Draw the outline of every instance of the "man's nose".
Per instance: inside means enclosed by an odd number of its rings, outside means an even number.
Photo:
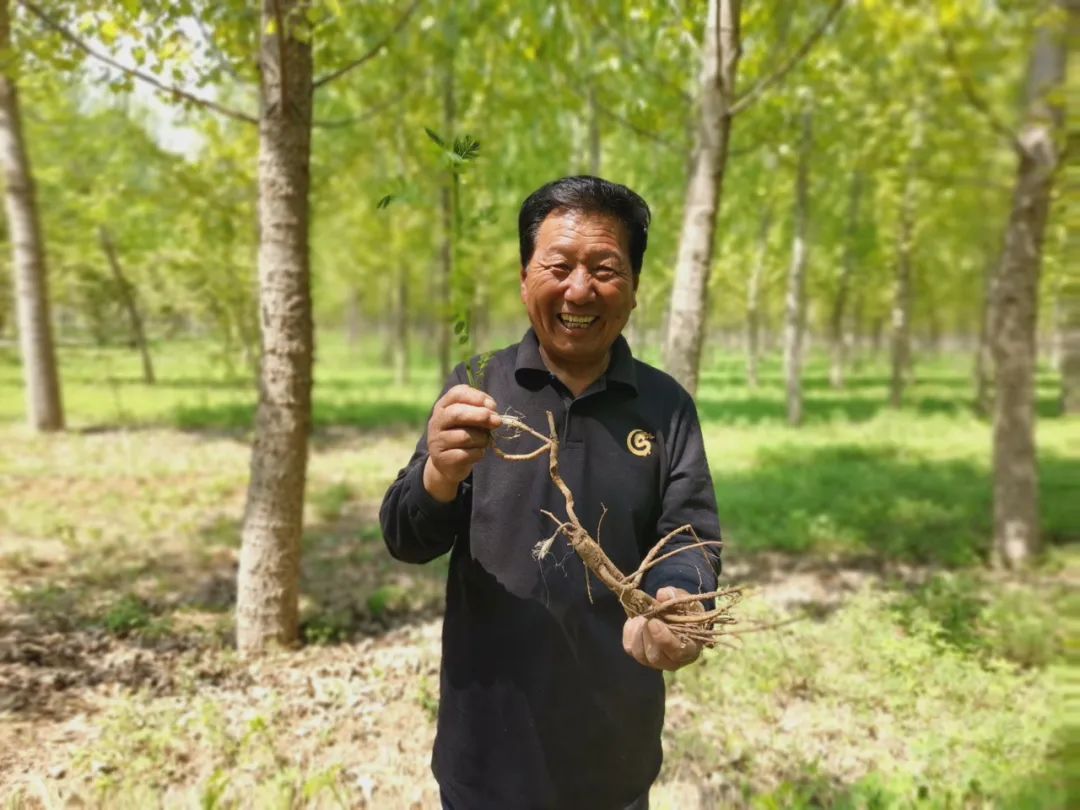
[[[595,296],[592,276],[585,267],[578,266],[567,278],[567,284],[564,294],[564,299],[572,303],[579,304],[590,302]]]

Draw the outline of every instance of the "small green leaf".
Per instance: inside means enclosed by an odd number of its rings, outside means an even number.
[[[456,139],[455,138],[453,152],[461,161],[466,161],[474,159],[479,155],[480,143],[467,134],[460,138]]]
[[[424,130],[430,139],[440,147],[445,149],[446,147],[444,140],[437,134],[431,129],[425,126]]]
[[[377,210],[381,210],[386,208],[395,200],[395,195],[387,194],[378,200],[377,205]]]
[[[461,335],[465,328],[465,323],[463,320],[459,320],[454,323],[453,330],[456,335]]]
[[[106,45],[112,45],[119,34],[119,28],[114,20],[109,19],[102,23],[99,34]]]

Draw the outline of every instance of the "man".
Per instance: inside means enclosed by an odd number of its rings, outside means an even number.
[[[692,643],[680,644],[662,620],[626,617],[619,603],[585,568],[563,539],[538,561],[531,552],[556,529],[542,509],[565,518],[565,503],[549,477],[547,460],[510,461],[488,451],[492,430],[507,453],[527,452],[537,445],[499,434],[501,410],[546,433],[548,410],[554,414],[560,442],[560,473],[573,493],[580,520],[624,574],[632,572],[659,538],[686,523],[703,539],[720,539],[714,495],[695,408],[689,395],[670,377],[633,358],[622,332],[634,307],[650,219],[646,202],[627,188],[594,177],[570,177],[546,185],[526,199],[520,212],[521,294],[532,326],[520,343],[455,370],[410,461],[387,492],[380,515],[387,546],[395,558],[420,563],[450,551],[438,725],[432,764],[445,806],[462,810],[525,808],[648,808],[648,791],[660,768],[664,697],[662,670],[673,670],[694,661],[701,650]],[[718,557],[690,548],[650,570],[641,587],[661,600],[715,589]],[[690,545],[688,535],[672,544]]]

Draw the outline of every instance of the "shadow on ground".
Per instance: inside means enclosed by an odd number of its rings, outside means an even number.
[[[729,549],[743,553],[769,550],[818,555],[836,555],[958,567],[987,560],[992,533],[991,484],[987,469],[963,461],[932,461],[906,455],[901,448],[888,445],[870,446],[850,444],[811,448],[788,445],[762,451],[753,470],[737,473],[713,472],[717,499]],[[1080,478],[1080,461],[1045,451],[1039,467],[1043,533],[1048,544],[1062,544],[1080,539],[1080,504],[1067,497],[1066,489]]]
[[[695,398],[703,423],[738,424],[787,423],[787,411],[783,397],[774,391],[748,393],[740,386],[727,396],[722,388],[703,389]],[[863,386],[838,392],[828,390],[827,385],[804,386],[803,419],[805,425],[840,420],[851,423],[867,422],[892,407],[876,387]],[[965,390],[957,387],[957,394],[952,396],[937,390],[932,393],[915,389],[905,398],[902,409],[924,415],[962,416],[974,413],[974,404]],[[1037,402],[1037,414],[1040,419],[1058,418],[1061,414],[1060,399],[1052,392],[1040,392]]]

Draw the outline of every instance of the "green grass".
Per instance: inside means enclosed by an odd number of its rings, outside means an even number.
[[[1065,589],[1010,584],[1005,591],[991,578],[970,576],[960,591],[937,580],[913,593],[904,588],[867,588],[819,622],[804,621],[745,638],[740,651],[718,650],[707,655],[706,664],[675,674],[671,691],[703,719],[673,733],[665,776],[706,782],[719,761],[726,779],[714,786],[708,806],[746,805],[754,808],[985,807],[1063,808],[1067,805],[1065,731],[1055,690],[1067,667],[1052,613],[1064,607]],[[753,603],[747,607],[763,621],[786,615]],[[1005,644],[998,621],[1014,626]],[[1045,650],[1033,660],[1028,653],[1033,647]]]

